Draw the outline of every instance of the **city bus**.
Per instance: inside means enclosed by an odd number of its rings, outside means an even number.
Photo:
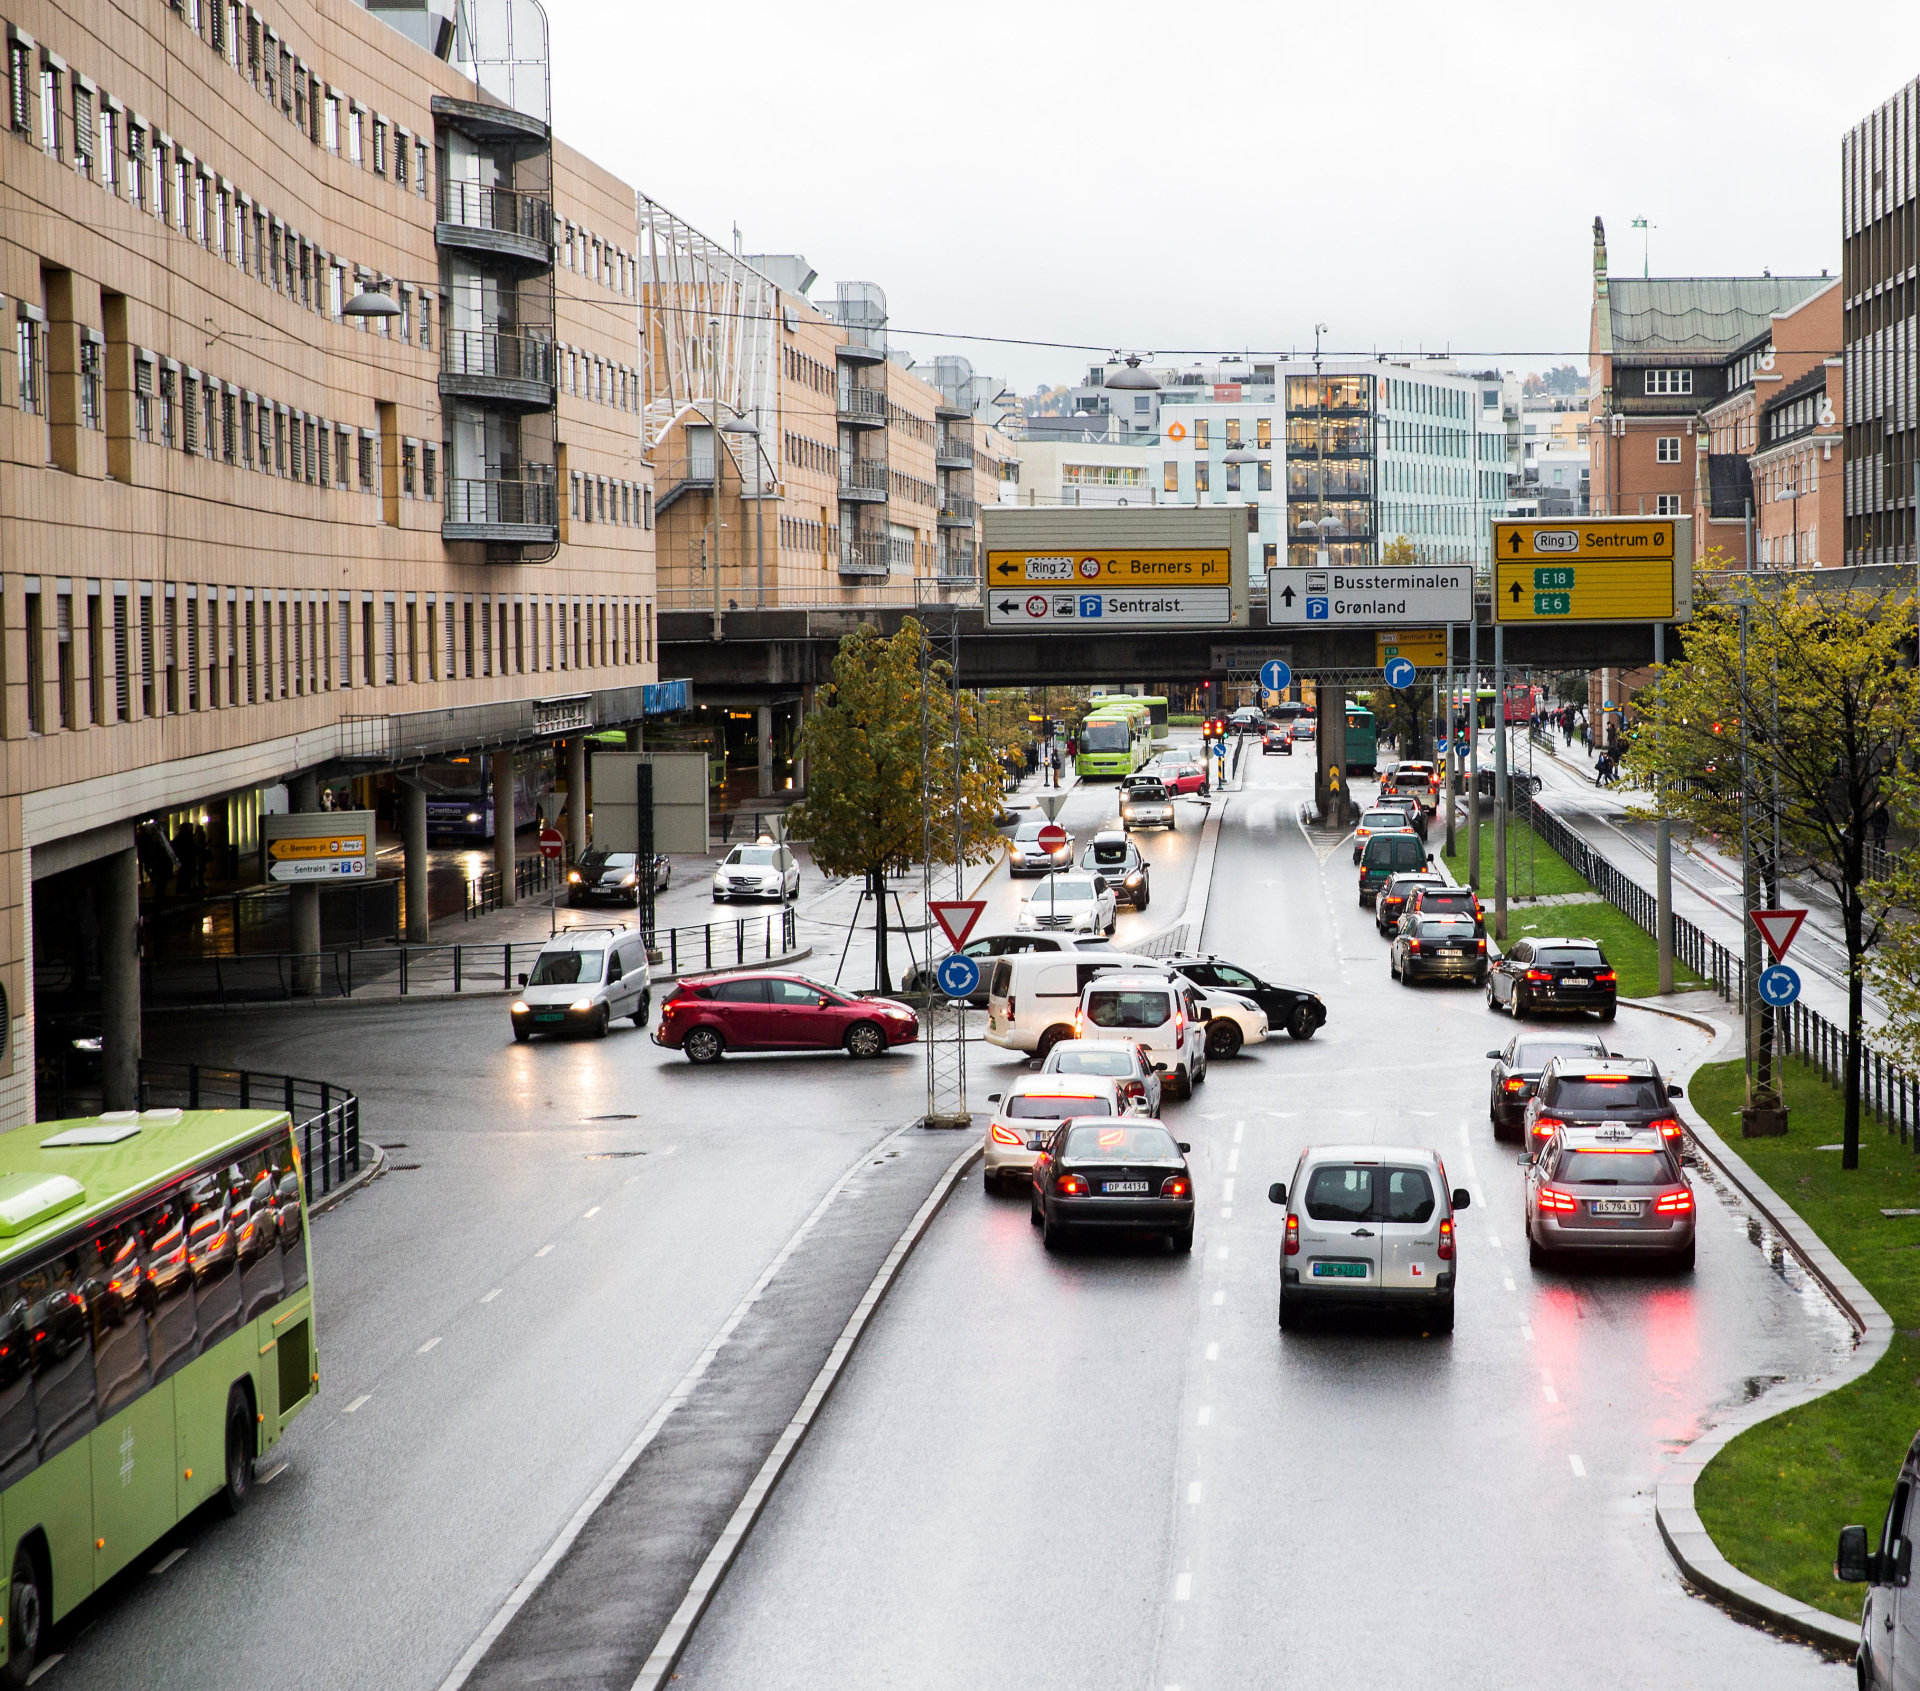
[[[1124,703],[1113,700],[1086,718],[1079,729],[1075,768],[1081,779],[1096,778],[1123,779],[1139,770],[1150,756],[1151,732],[1149,713],[1138,701],[1129,699]]]
[[[1110,706],[1138,705],[1146,708],[1150,725],[1150,736],[1153,741],[1165,741],[1170,735],[1169,700],[1163,695],[1107,694],[1095,692],[1090,699],[1089,712],[1102,713]]]
[[[469,754],[423,763],[416,776],[426,790],[427,827],[430,840],[490,841],[495,834],[490,754]],[[551,757],[543,751],[516,755],[515,829],[531,826],[537,815],[549,815],[554,783]]]
[[[318,1389],[306,1199],[289,1115],[283,1111],[166,1109],[39,1123],[0,1133],[0,1544],[12,1573],[4,1627],[5,1683],[25,1685],[57,1622],[204,1503],[237,1514],[251,1496],[255,1462],[275,1445]]]
[[[1371,711],[1350,699],[1345,706],[1346,722],[1345,749],[1347,774],[1372,773],[1377,765],[1377,752],[1375,718]]]

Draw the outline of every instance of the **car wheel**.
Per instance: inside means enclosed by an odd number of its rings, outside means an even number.
[[[516,1024],[513,1028],[513,1034],[516,1042],[525,1042],[530,1040],[532,1031],[530,1027],[524,1027]]]
[[[10,1628],[8,1658],[4,1669],[6,1685],[24,1688],[34,1676],[49,1620],[44,1577],[38,1558],[30,1545],[23,1543],[17,1551],[13,1567],[7,1620]]]
[[[882,1029],[875,1024],[863,1021],[853,1025],[846,1034],[844,1043],[849,1056],[858,1059],[876,1058],[887,1050],[886,1037]]]
[[[1694,1272],[1696,1265],[1696,1256],[1697,1242],[1691,1240],[1684,1249],[1674,1254],[1672,1267],[1676,1273],[1687,1274]]]
[[[1231,1022],[1223,1022],[1216,1025],[1210,1025],[1207,1040],[1207,1056],[1211,1059],[1215,1058],[1230,1059],[1240,1052],[1244,1042],[1244,1037],[1239,1027]]]
[[[1040,1228],[1043,1224],[1043,1216],[1037,1200],[1030,1187],[1030,1225],[1035,1228]]]
[[[1069,1029],[1056,1025],[1045,1030],[1038,1038],[1035,1049],[1035,1055],[1043,1063],[1057,1044],[1071,1035]]]
[[[643,993],[637,1006],[631,1017],[632,1024],[637,1028],[644,1028],[650,1020],[651,1006],[650,990]]]
[[[1483,968],[1476,973],[1475,982],[1483,986],[1487,984],[1488,978],[1487,971]]]
[[[725,1041],[718,1031],[709,1027],[697,1027],[689,1032],[682,1041],[682,1051],[692,1063],[703,1065],[718,1061],[724,1053]]]
[[[224,1483],[216,1499],[221,1512],[230,1517],[241,1513],[251,1495],[256,1451],[255,1419],[245,1391],[237,1385],[230,1391],[226,1419]]]
[[[1450,1334],[1454,1331],[1455,1321],[1455,1297],[1450,1293],[1438,1300],[1435,1316],[1430,1324],[1430,1330],[1439,1333]]]
[[[1193,1247],[1194,1229],[1190,1226],[1185,1228],[1172,1231],[1169,1235],[1170,1244],[1177,1253],[1190,1253]]]
[[[996,1171],[983,1168],[982,1183],[984,1193],[989,1196],[994,1196],[998,1194],[1001,1188],[1001,1180]]]
[[[1390,979],[1396,981],[1402,980],[1401,972],[1391,953],[1390,954]]]
[[[1110,937],[1115,933],[1117,925],[1117,916],[1110,917],[1103,931],[1106,935]]]
[[[1278,1325],[1283,1330],[1298,1328],[1300,1321],[1300,1313],[1293,1307],[1294,1301],[1289,1298],[1283,1286],[1278,1301]]]
[[[596,1038],[604,1039],[608,1034],[611,1018],[609,1007],[603,1004],[600,1008],[598,1017],[593,1032]]]
[[[1150,891],[1143,891],[1138,901],[1136,908],[1143,912],[1147,910],[1151,901],[1151,896]]]
[[[1537,1270],[1546,1269],[1549,1265],[1549,1256],[1547,1251],[1529,1235],[1528,1246],[1529,1266]]]
[[[1316,1030],[1316,1025],[1308,1008],[1302,1005],[1296,1007],[1288,1019],[1287,1028],[1290,1037],[1302,1041],[1311,1040]]]
[[[1616,1020],[1616,1005],[1609,1003],[1599,1014],[1599,1020],[1609,1023]]]
[[[1041,1222],[1044,1248],[1050,1252],[1056,1252],[1065,1244],[1068,1230],[1064,1223],[1058,1222],[1042,1214]]]
[[[1530,1004],[1527,998],[1517,986],[1509,1001],[1509,1010],[1514,1021],[1523,1020],[1530,1013]]]
[[[1491,983],[1490,976],[1485,987],[1485,998],[1487,1007],[1490,1011],[1497,1012],[1501,1007]]]

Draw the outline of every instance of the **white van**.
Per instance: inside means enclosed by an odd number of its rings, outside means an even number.
[[[1920,1603],[1912,1595],[1913,1538],[1920,1514],[1913,1501],[1920,1488],[1920,1437],[1916,1437],[1906,1454],[1877,1538],[1870,1538],[1866,1525],[1849,1525],[1841,1530],[1834,1570],[1838,1582],[1868,1585],[1861,1618],[1861,1643],[1855,1660],[1860,1685],[1897,1691],[1920,1684]]]
[[[1029,1052],[1043,1058],[1059,1040],[1075,1038],[1074,1020],[1084,986],[1099,973],[1120,967],[1156,970],[1162,966],[1149,957],[1089,946],[1071,953],[1032,953],[999,957],[993,964],[988,985],[988,1041],[1001,1047]]]
[[[1131,1039],[1146,1047],[1155,1065],[1164,1071],[1177,1097],[1190,1099],[1195,1085],[1204,1080],[1207,1063],[1207,1024],[1211,1013],[1202,1004],[1199,990],[1161,966],[1144,970],[1124,969],[1094,977],[1083,989],[1076,1015],[1076,1036]]]
[[[523,1042],[536,1033],[583,1031],[604,1037],[612,1020],[630,1016],[635,1026],[645,1027],[651,1011],[650,972],[644,938],[637,929],[581,926],[562,930],[543,946],[532,970],[519,976],[519,992],[510,1008],[514,1037]]]

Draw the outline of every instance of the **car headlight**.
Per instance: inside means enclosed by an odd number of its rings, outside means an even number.
[[[582,998],[574,1001],[569,1005],[569,1010],[576,1013],[582,1013],[590,1011],[593,1007],[593,1001],[588,998]]]
[[[510,1013],[514,1015],[521,1015],[529,1013],[530,1006],[524,1001],[517,1000],[510,1006]]]
[[[623,887],[631,887],[637,885],[637,874],[630,872],[622,878],[619,884]]]
[[[582,877],[578,871],[569,871],[568,876],[568,882],[577,884],[582,881]]]
[[[1142,875],[1136,871],[1126,877],[1125,884],[1130,887],[1136,887],[1140,885],[1142,880]]]

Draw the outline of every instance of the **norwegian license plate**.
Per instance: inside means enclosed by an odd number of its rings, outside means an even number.
[[[1560,985],[1568,987],[1584,987],[1591,984],[1588,978],[1583,976],[1566,976],[1561,978]]]
[[[1594,1215],[1637,1216],[1642,1213],[1643,1206],[1640,1201],[1619,1199],[1599,1199],[1590,1201],[1590,1210]]]
[[[1316,1261],[1313,1266],[1313,1276],[1317,1278],[1341,1278],[1345,1279],[1366,1278],[1368,1271],[1367,1264],[1355,1262],[1340,1262]]]
[[[1103,1182],[1102,1193],[1118,1195],[1144,1193],[1149,1190],[1149,1182],[1142,1180],[1140,1181],[1115,1181]]]
[[[537,1013],[534,1018],[536,1023],[558,1023],[564,1021],[564,1012],[548,1012],[546,1013]]]

